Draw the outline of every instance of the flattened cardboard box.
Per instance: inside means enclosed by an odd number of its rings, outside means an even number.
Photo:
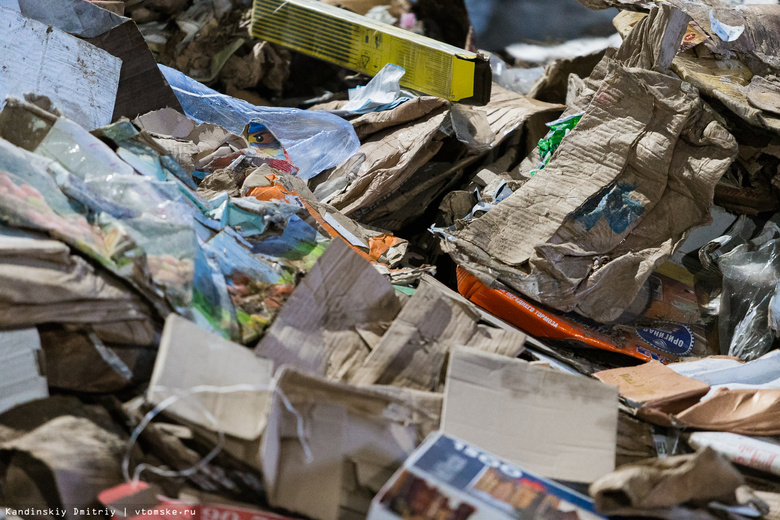
[[[571,375],[516,359],[490,354],[466,347],[451,350],[446,386],[442,425],[443,431],[483,447],[499,456],[545,477],[574,482],[591,482],[614,470],[618,412],[618,395],[616,389],[582,376]]]
[[[401,81],[402,86],[450,100],[484,105],[489,101],[492,82],[489,61],[484,55],[474,53],[373,20],[330,5],[311,0],[254,0],[252,35],[338,65],[374,76],[389,62],[402,67],[407,71]]]
[[[569,520],[589,520],[605,518],[597,514],[590,498],[555,482],[538,476],[481,448],[452,436],[440,432],[431,436],[407,461],[373,500],[367,520],[397,520],[401,519],[436,520],[443,518],[458,520],[524,520],[528,519]]]

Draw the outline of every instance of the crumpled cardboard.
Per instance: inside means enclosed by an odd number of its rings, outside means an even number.
[[[709,447],[692,454],[675,456],[662,459],[652,459],[624,466],[594,482],[589,490],[594,499],[596,507],[600,512],[619,515],[630,515],[637,510],[648,510],[668,508],[691,501],[704,502],[726,497],[733,497],[737,488],[744,483],[744,477],[726,459]]]
[[[437,390],[440,386],[440,378],[448,354],[458,345],[468,345],[511,357],[517,356],[523,349],[524,334],[478,325],[480,315],[470,306],[455,299],[429,284],[421,285],[406,303],[379,342],[348,381],[352,384],[359,385],[377,384],[398,386],[423,390]]]
[[[329,175],[329,179],[346,176],[354,179],[345,192],[325,200],[348,216],[360,221],[373,209],[391,197],[403,183],[438,152],[442,145],[439,129],[447,114],[447,109],[442,107],[427,114],[413,124],[390,128],[372,135],[358,150],[357,156],[363,159],[357,163],[351,160],[339,166]]]
[[[676,415],[675,419],[680,423],[688,427],[718,431],[726,431],[746,435],[780,435],[780,389],[735,389],[719,388],[706,399]]]
[[[495,149],[532,119],[551,117],[563,107],[530,99],[494,85],[489,104],[474,111],[473,116],[479,115],[486,134],[492,133],[494,137],[473,150],[461,144],[454,157],[443,128],[451,125],[449,107],[436,98],[422,97],[408,101],[389,111],[366,114],[354,120],[353,124],[363,143],[357,154],[327,174],[327,180],[314,190],[320,199],[331,204],[356,220],[394,231],[401,228],[423,213],[432,201],[452,187],[462,176],[462,170],[472,164],[488,150]],[[486,118],[489,131],[484,124]]]
[[[290,367],[285,367],[277,374],[267,428],[263,436],[261,457],[264,480],[270,504],[319,520],[334,520],[366,514],[374,495],[429,433],[438,428],[441,399],[438,395],[397,388],[391,392],[383,389],[359,388],[326,380]]]
[[[379,321],[392,321],[401,309],[401,304],[391,284],[369,263],[352,250],[342,240],[333,240],[326,251],[296,288],[270,328],[254,350],[256,354],[273,361],[275,371],[283,364],[289,364],[321,374],[343,377],[351,370],[347,365],[358,364],[368,355],[368,349],[355,327]],[[339,358],[330,360],[335,353]]]
[[[602,70],[606,73],[597,91],[588,96],[584,117],[562,142],[547,166],[497,206],[441,242],[458,263],[489,282],[496,279],[538,301],[563,311],[573,311],[602,322],[616,319],[634,299],[651,272],[669,256],[690,228],[707,223],[715,184],[737,154],[736,141],[709,113],[695,90],[673,78],[648,70],[626,68],[617,62],[606,61]]]
[[[616,390],[583,376],[562,373],[547,367],[533,365],[526,361],[490,354],[466,347],[456,347],[450,353],[442,421],[442,431],[479,446],[534,473],[554,479],[575,482],[591,482],[613,470],[615,466],[615,452],[618,422],[618,402]]]

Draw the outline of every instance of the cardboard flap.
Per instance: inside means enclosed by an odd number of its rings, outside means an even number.
[[[179,400],[167,408],[168,412],[210,430],[215,430],[214,426],[204,413],[204,408],[216,419],[219,429],[228,434],[247,440],[257,439],[263,432],[270,403],[269,394],[272,372],[272,361],[256,357],[251,350],[208,332],[178,315],[171,314],[166,321],[155,366],[146,399],[151,403],[158,404],[173,394],[187,395],[194,387],[227,387],[235,385],[246,385],[249,389],[233,392],[200,392]]]

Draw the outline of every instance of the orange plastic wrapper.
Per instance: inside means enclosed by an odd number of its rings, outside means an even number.
[[[458,267],[457,272],[458,291],[465,297],[477,305],[537,338],[569,342],[583,346],[622,354],[646,361],[656,360],[666,364],[678,361],[681,355],[686,355],[692,351],[695,340],[693,332],[686,325],[669,323],[659,324],[651,328],[638,328],[623,326],[601,327],[606,331],[599,331],[574,319],[558,315],[522,298],[508,290],[490,288],[463,268]]]

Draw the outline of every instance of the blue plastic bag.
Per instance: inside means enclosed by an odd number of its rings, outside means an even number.
[[[357,152],[360,142],[351,124],[340,117],[322,111],[307,111],[294,108],[256,106],[249,103],[220,93],[196,81],[175,69],[160,65],[160,69],[173,89],[187,116],[195,121],[217,124],[236,134],[241,134],[245,125],[252,119],[258,119],[269,127],[288,152],[293,162],[299,169],[297,176],[305,180],[312,178],[324,170],[339,165]]]

